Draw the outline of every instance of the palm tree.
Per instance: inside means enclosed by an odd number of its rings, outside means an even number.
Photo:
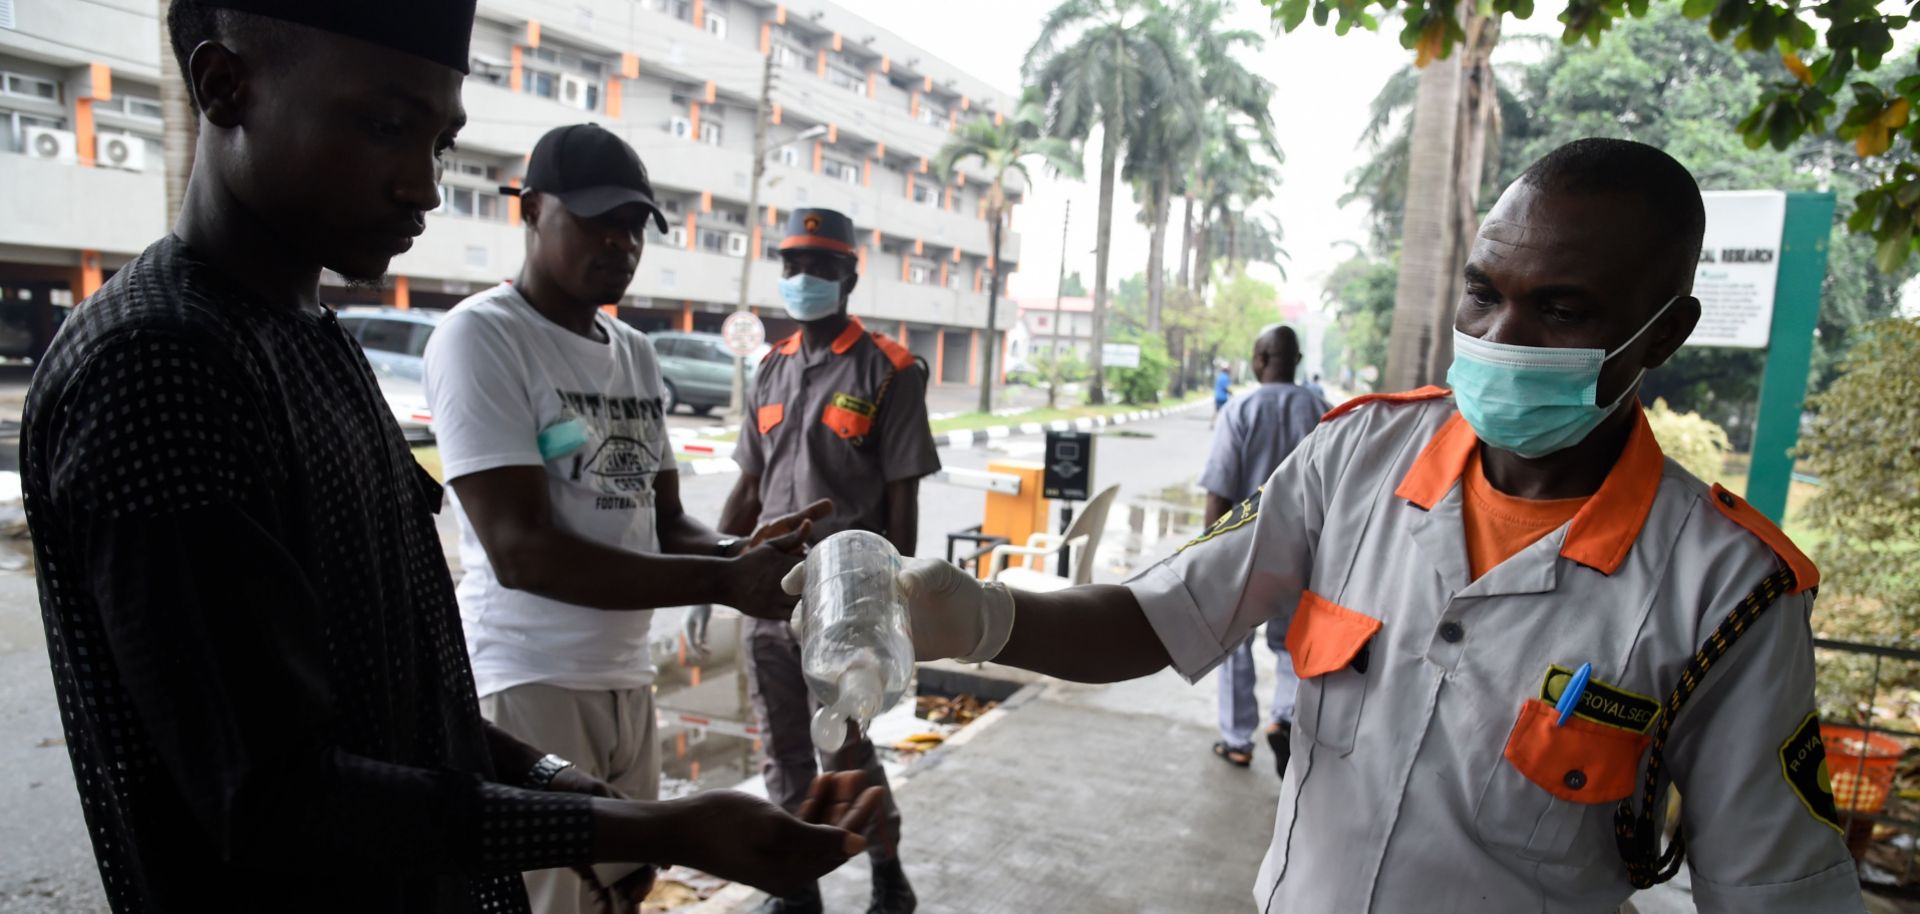
[[[1044,135],[1045,113],[1036,95],[1029,91],[1012,116],[998,125],[984,114],[961,126],[937,154],[933,163],[943,182],[950,182],[959,163],[976,158],[991,177],[986,200],[986,213],[990,227],[992,253],[990,273],[986,347],[983,352],[979,412],[992,412],[992,385],[995,377],[993,359],[998,350],[996,315],[1001,282],[1001,241],[1009,205],[1006,188],[1008,174],[1018,174],[1024,187],[1032,183],[1024,160],[1038,157],[1052,173],[1079,177],[1082,172],[1078,147],[1065,140]]]
[[[1499,35],[1499,18],[1468,15],[1458,52],[1443,59],[1432,59],[1444,23],[1437,21],[1421,41],[1419,82],[1415,102],[1407,171],[1405,215],[1402,226],[1401,263],[1389,340],[1386,389],[1406,389],[1437,382],[1452,360],[1452,314],[1460,292],[1460,266],[1478,227],[1478,197],[1484,178],[1489,135],[1497,128],[1498,95],[1489,57]]]
[[[1139,126],[1141,111],[1155,100],[1179,91],[1186,65],[1177,30],[1165,7],[1156,0],[1065,0],[1047,15],[1023,65],[1023,79],[1042,93],[1047,109],[1050,135],[1077,140],[1088,138],[1096,125],[1102,132],[1096,262],[1093,293],[1090,402],[1104,403],[1104,368],[1102,360],[1114,191],[1122,142]]]

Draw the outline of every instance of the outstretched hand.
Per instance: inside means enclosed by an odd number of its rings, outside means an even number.
[[[825,773],[814,781],[796,817],[765,801],[736,791],[714,791],[696,794],[684,800],[675,825],[681,850],[675,862],[779,896],[795,893],[866,849],[863,833],[885,799],[885,788],[865,786],[861,771]]]
[[[797,531],[800,535],[797,541],[804,547],[812,522],[824,519],[832,513],[833,505],[830,499],[820,499],[799,510],[771,520],[757,528],[744,544],[744,549],[751,549],[772,540],[780,540]]]

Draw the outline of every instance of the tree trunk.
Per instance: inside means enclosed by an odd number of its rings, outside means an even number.
[[[1194,215],[1194,198],[1191,193],[1183,194],[1183,232],[1180,263],[1178,273],[1178,283],[1181,288],[1192,289],[1190,269],[1195,230]]]
[[[1120,112],[1116,106],[1109,109],[1102,128],[1103,132],[1097,235],[1095,282],[1091,315],[1091,337],[1088,359],[1090,374],[1089,404],[1098,405],[1105,404],[1103,352],[1105,337],[1105,313],[1107,302],[1109,256],[1113,211],[1113,203],[1120,136]]]
[[[1238,234],[1238,219],[1232,212],[1225,215],[1227,228],[1228,266],[1227,274],[1231,275],[1237,270],[1239,257]]]
[[[1165,279],[1164,260],[1166,245],[1166,236],[1169,219],[1171,177],[1169,168],[1163,166],[1149,187],[1152,224],[1150,229],[1149,250],[1146,272],[1148,299],[1147,331],[1158,335],[1163,330],[1163,313],[1165,298]]]
[[[1213,222],[1210,212],[1203,209],[1195,238],[1193,283],[1192,288],[1196,295],[1204,301],[1204,295],[1210,280],[1212,258],[1211,253]]]
[[[1433,348],[1444,314],[1452,309],[1446,298],[1461,264],[1455,259],[1457,224],[1454,196],[1463,53],[1456,53],[1445,59],[1432,60],[1420,73],[1414,111],[1400,262],[1388,346],[1387,368],[1381,389],[1392,391],[1419,387],[1436,381],[1447,366],[1435,362]]]
[[[997,306],[1001,280],[1000,252],[1004,214],[996,206],[990,226],[992,255],[986,331],[985,335],[986,345],[981,357],[982,370],[979,403],[979,413],[986,414],[992,413],[992,392],[994,381],[994,361],[997,350]]]
[[[1490,56],[1499,34],[1499,20],[1473,15],[1465,24],[1466,38],[1455,55],[1462,57],[1456,136],[1453,197],[1453,222],[1446,290],[1432,316],[1434,320],[1429,332],[1428,358],[1434,379],[1423,383],[1438,383],[1452,362],[1454,313],[1465,287],[1460,266],[1465,263],[1478,230],[1478,204],[1490,148],[1497,148],[1496,127],[1498,100]]]
[[[163,176],[165,199],[165,216],[169,230],[177,218],[184,199],[193,161],[194,147],[197,137],[197,115],[173,54],[167,24],[167,13],[171,4],[163,0],[159,5],[159,86],[163,125]]]

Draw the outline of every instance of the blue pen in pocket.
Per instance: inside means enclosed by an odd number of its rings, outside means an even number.
[[[1563,726],[1575,712],[1591,678],[1592,666],[1589,662],[1582,664],[1567,683],[1556,705],[1557,717],[1556,726]]]

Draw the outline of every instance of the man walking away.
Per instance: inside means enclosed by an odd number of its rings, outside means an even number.
[[[1320,397],[1293,383],[1300,356],[1296,332],[1282,324],[1263,329],[1254,346],[1252,368],[1261,385],[1232,400],[1221,410],[1208,461],[1199,483],[1207,492],[1204,523],[1211,528],[1238,504],[1258,501],[1261,486],[1314,427],[1329,407]],[[1218,675],[1220,740],[1212,746],[1215,754],[1230,764],[1243,767],[1250,764],[1253,751],[1252,733],[1259,716],[1255,693],[1254,638],[1250,634],[1224,659]],[[1284,646],[1285,630],[1271,624],[1266,627],[1266,641],[1278,659],[1275,693],[1265,737],[1274,752],[1277,772],[1284,777],[1290,755],[1291,724],[1298,681]]]
[[[534,146],[521,196],[527,255],[518,277],[466,299],[438,326],[425,352],[425,385],[461,531],[462,578],[457,593],[483,715],[497,727],[564,757],[634,799],[656,799],[660,775],[649,644],[650,608],[705,602],[777,605],[780,598],[772,580],[796,559],[762,540],[799,551],[805,518],[785,516],[751,540],[722,537],[685,513],[662,409],[662,382],[654,349],[645,335],[599,310],[623,296],[641,258],[647,224],[665,226],[642,161],[623,139],[594,124],[554,128]],[[578,914],[594,908],[594,887],[563,868],[527,874],[528,890],[538,914]],[[622,897],[644,895],[648,873],[601,871]]]
[[[1325,403],[1327,399],[1325,390],[1321,382],[1321,375],[1315,372],[1304,386],[1304,388]]]
[[[858,280],[853,223],[838,211],[804,208],[793,212],[780,248],[783,264],[782,296],[788,313],[803,329],[775,345],[759,369],[735,457],[742,471],[722,513],[721,529],[736,534],[752,529],[757,519],[779,516],[819,498],[832,499],[832,513],[812,527],[812,540],[852,528],[885,535],[903,557],[916,549],[918,480],[940,466],[928,423],[923,371],[903,346],[865,328],[847,313],[849,297]],[[768,756],[765,772],[770,797],[787,808],[795,808],[817,769],[810,729],[811,707],[793,629],[783,618],[750,620],[746,639],[753,697],[765,731]],[[909,914],[917,903],[897,855],[900,817],[897,808],[889,805],[868,838],[874,873],[870,914]],[[860,736],[819,760],[827,770],[864,770],[874,784],[886,781],[871,742]],[[823,910],[816,885],[766,901],[758,914],[809,914]]]
[[[728,791],[671,803],[618,800],[605,782],[542,762],[544,755],[480,718],[451,584],[433,520],[441,489],[413,460],[359,349],[318,298],[323,266],[355,281],[377,282],[437,208],[438,161],[466,119],[459,99],[473,25],[473,0],[173,0],[167,17],[171,43],[199,115],[195,164],[174,230],[120,270],[68,319],[37,372],[26,409],[22,470],[50,657],[69,752],[108,903],[115,912],[354,912],[358,914],[522,914],[529,909],[520,870],[602,862],[681,863],[781,891],[810,882],[860,848],[861,808],[835,829],[806,824],[771,806]],[[852,785],[827,783],[809,815],[820,821]]]

